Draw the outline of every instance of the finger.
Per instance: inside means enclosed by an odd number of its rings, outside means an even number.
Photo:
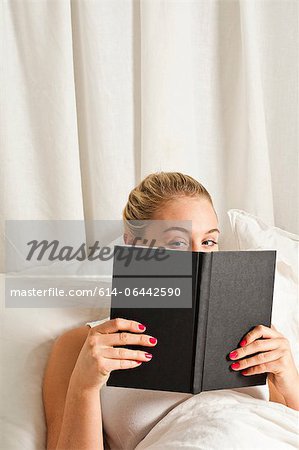
[[[262,364],[247,368],[243,370],[241,370],[241,374],[245,376],[256,375],[256,374],[267,373],[275,373],[273,374],[279,373],[279,372],[281,365],[281,358],[278,358],[278,359],[265,364]]]
[[[240,346],[243,347],[249,344],[255,340],[261,338],[266,338],[264,339],[278,337],[281,335],[278,332],[270,328],[263,325],[259,325],[255,327],[244,336],[240,343]]]
[[[286,348],[286,340],[282,338],[274,338],[270,339],[264,339],[266,340],[258,339],[250,344],[246,345],[245,347],[241,347],[234,350],[229,354],[229,358],[235,360],[242,358],[255,353],[272,350],[279,348],[284,349]]]
[[[157,344],[157,340],[155,337],[147,335],[139,335],[131,333],[125,332],[119,332],[121,333],[107,334],[98,334],[100,342],[101,342],[106,346],[112,346],[131,345],[154,346]]]
[[[117,359],[135,360],[140,361],[147,362],[151,360],[152,358],[152,354],[150,353],[137,350],[132,350],[124,348],[111,347],[109,348],[103,348],[101,351],[101,355],[106,358]]]
[[[131,369],[141,365],[142,361],[129,360],[121,359],[122,360],[115,359],[111,359],[105,358],[104,365],[104,369],[105,373],[108,373],[114,370],[127,369]]]
[[[284,352],[280,349],[276,349],[268,352],[259,353],[258,355],[249,358],[245,358],[237,362],[235,362],[230,366],[232,370],[237,371],[243,370],[257,365],[263,366],[265,370],[263,371],[267,371],[266,367],[267,363],[271,362],[276,360],[282,356]]]
[[[107,321],[103,323],[92,328],[92,331],[95,332],[106,334],[107,333],[115,333],[120,330],[125,330],[133,332],[140,332],[138,333],[145,331],[146,328],[147,327],[139,322],[122,318],[116,318]]]

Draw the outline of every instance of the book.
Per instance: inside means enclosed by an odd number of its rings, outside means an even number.
[[[197,252],[164,249],[165,260],[154,259],[155,248],[124,246],[115,246],[111,298],[110,319],[119,317],[137,321],[148,327],[143,333],[158,339],[157,344],[153,347],[133,345],[125,345],[121,347],[149,352],[153,355],[151,360],[131,369],[115,370],[111,372],[106,385],[121,387],[191,393],[195,394],[204,391],[262,385],[266,383],[267,373],[245,376],[238,371],[234,371],[229,367],[234,361],[228,357],[229,353],[240,346],[240,342],[246,333],[259,324],[271,327],[271,320],[276,258],[276,250]],[[165,291],[172,294],[165,296]]]

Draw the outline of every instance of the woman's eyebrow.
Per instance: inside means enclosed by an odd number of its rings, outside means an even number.
[[[214,232],[218,232],[220,235],[220,230],[217,228],[212,229],[210,230],[205,233],[206,234]]]
[[[188,234],[189,234],[189,230],[186,229],[182,227],[170,227],[162,231],[164,232],[164,233],[171,230],[175,230],[184,232]],[[204,233],[204,234],[208,234],[214,232],[218,232],[220,235],[220,230],[218,228],[214,228],[210,230]]]
[[[168,232],[166,231],[174,230],[181,231],[186,233],[189,234],[189,231],[186,229],[182,227],[172,227],[168,228],[164,230],[163,229],[163,233]]]

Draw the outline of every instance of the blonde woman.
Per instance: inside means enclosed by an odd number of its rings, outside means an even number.
[[[63,334],[55,343],[50,356],[44,380],[43,391],[47,428],[47,449],[68,450],[93,450],[106,448],[105,435],[109,435],[109,445],[112,450],[123,448],[124,438],[128,449],[135,448],[138,443],[162,417],[176,405],[193,395],[191,394],[152,391],[111,387],[105,385],[112,370],[129,370],[141,364],[151,364],[151,347],[159,344],[154,336],[147,335],[144,324],[122,318],[111,320],[106,320],[85,325]],[[123,212],[124,228],[124,240],[126,244],[132,244],[134,237],[129,225],[129,221],[142,220],[192,220],[192,233],[175,230],[168,231],[155,245],[203,252],[218,251],[219,224],[211,197],[203,185],[190,176],[175,172],[161,172],[149,175],[131,191]],[[244,376],[267,372],[270,401],[280,403],[299,411],[299,377],[287,339],[273,327],[259,325],[243,337],[239,348],[231,349],[232,369],[241,371]],[[144,351],[136,351],[123,348],[125,344],[144,346]],[[150,231],[146,231],[145,238],[151,239]]]

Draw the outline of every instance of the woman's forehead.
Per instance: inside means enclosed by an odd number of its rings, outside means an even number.
[[[154,215],[153,219],[168,222],[177,222],[177,224],[173,224],[173,226],[184,227],[190,231],[192,228],[192,233],[205,233],[212,229],[219,229],[218,220],[213,207],[209,201],[205,199],[195,198],[182,198],[166,203],[164,207]]]
[[[199,236],[207,234],[215,233],[219,234],[220,232],[217,222],[206,222],[205,224],[199,223],[194,223],[191,221],[167,220],[157,220],[153,221],[149,227],[149,231],[157,233],[160,236],[172,234],[172,235],[176,233],[184,234],[187,236]]]

